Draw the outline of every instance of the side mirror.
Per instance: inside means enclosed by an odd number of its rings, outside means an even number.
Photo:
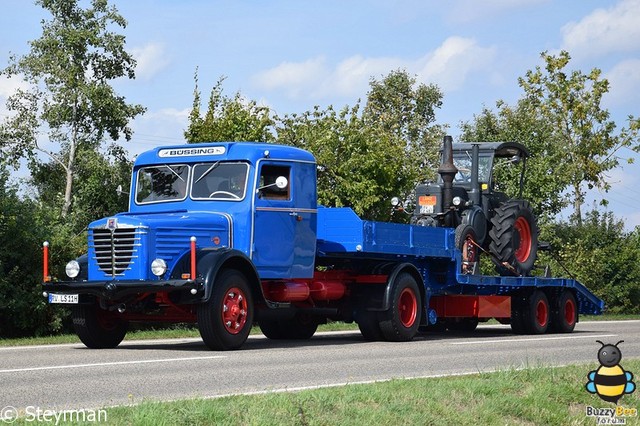
[[[277,188],[282,189],[286,188],[288,185],[288,180],[287,178],[283,176],[279,176],[276,180],[275,185]]]
[[[123,194],[128,195],[129,195],[128,193],[123,191],[122,185],[118,185],[116,189],[116,192],[118,196],[122,196]]]

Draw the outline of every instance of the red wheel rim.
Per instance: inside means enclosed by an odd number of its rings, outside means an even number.
[[[400,296],[398,305],[400,318],[401,322],[404,327],[410,328],[414,324],[417,317],[418,308],[417,299],[414,292],[409,288],[405,288],[402,292]]]
[[[227,332],[231,334],[238,334],[243,330],[247,320],[248,304],[246,296],[243,291],[235,287],[228,290],[223,300],[222,311],[222,316],[223,324]]]
[[[519,235],[519,244],[515,251],[515,257],[518,262],[525,262],[529,258],[531,251],[532,240],[531,229],[527,220],[523,217],[519,217],[516,221],[514,227]]]
[[[564,315],[565,321],[567,325],[571,326],[575,323],[575,319],[576,307],[574,302],[572,299],[568,299],[565,301],[564,310]]]
[[[547,323],[548,319],[548,307],[546,303],[542,300],[541,300],[537,302],[536,311],[536,320],[538,324],[540,327],[544,327]]]

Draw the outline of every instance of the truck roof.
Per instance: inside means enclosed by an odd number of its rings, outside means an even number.
[[[302,149],[290,146],[257,142],[207,142],[202,143],[162,146],[142,153],[135,159],[135,165],[164,164],[170,162],[200,162],[224,160],[244,160],[253,163],[265,158],[294,161],[315,162],[315,159],[311,153]]]
[[[480,152],[493,152],[496,157],[510,157],[517,155],[524,157],[529,157],[529,150],[523,145],[521,143],[509,141],[510,142],[475,142],[453,143],[452,148],[453,152],[457,152],[470,150],[472,145],[477,144],[480,148]]]

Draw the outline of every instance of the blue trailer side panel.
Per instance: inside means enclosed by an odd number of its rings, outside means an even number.
[[[584,285],[573,279],[557,278],[468,275],[459,273],[461,260],[460,252],[455,247],[455,239],[454,230],[450,228],[426,227],[389,223],[366,221],[359,218],[351,208],[319,208],[318,215],[317,247],[319,256],[338,256],[351,255],[364,258],[369,257],[399,258],[412,263],[421,270],[428,271],[435,262],[448,262],[446,279],[425,283],[429,288],[431,296],[451,294],[470,295],[510,295],[524,288],[550,288],[554,287],[575,289],[580,314],[601,314],[605,303],[588,290]]]

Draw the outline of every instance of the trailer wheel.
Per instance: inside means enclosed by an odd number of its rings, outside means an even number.
[[[577,303],[575,297],[571,291],[566,290],[561,293],[559,297],[554,299],[554,304],[550,326],[554,332],[563,333],[570,333],[574,330],[578,317]]]
[[[71,316],[72,316],[74,330],[85,346],[92,349],[99,349],[114,348],[118,346],[124,338],[127,332],[128,326],[128,322],[115,318],[113,314],[102,309],[96,305],[77,305],[72,308]]]
[[[393,284],[391,303],[389,310],[380,313],[380,320],[379,324],[382,335],[387,341],[409,341],[413,339],[417,333],[421,318],[422,306],[421,296],[419,290],[416,280],[409,273],[401,273],[396,278]]]
[[[526,276],[533,268],[537,256],[538,234],[537,223],[529,202],[522,200],[510,200],[494,210],[495,214],[491,220],[492,227],[489,233],[491,240],[489,247],[491,253],[495,256],[496,271],[502,275],[519,275]]]
[[[312,317],[307,315],[299,314],[292,319],[282,320],[264,320],[259,322],[260,328],[265,336],[273,340],[281,340],[285,339],[298,340],[306,340],[311,338],[316,332],[318,327],[318,322]]]
[[[247,339],[252,326],[254,311],[252,295],[246,278],[240,271],[230,269],[222,271],[216,282],[209,300],[197,307],[197,320],[200,333],[205,344],[212,350],[231,350],[240,348]]]
[[[461,318],[458,320],[452,320],[447,322],[447,326],[450,331],[457,332],[470,332],[474,331],[477,327],[479,322],[478,318]]]
[[[461,268],[461,273],[466,274],[479,274],[480,258],[479,248],[477,246],[477,236],[475,231],[471,225],[460,224],[455,230],[455,245],[460,250],[462,263]]]
[[[527,333],[532,334],[542,334],[546,332],[549,325],[550,313],[549,302],[544,292],[537,290],[530,295],[527,301],[523,314],[522,319],[524,327]]]
[[[512,331],[516,334],[526,334],[526,329],[524,323],[524,317],[526,305],[526,298],[524,298],[518,294],[511,297],[511,316],[510,323]]]

